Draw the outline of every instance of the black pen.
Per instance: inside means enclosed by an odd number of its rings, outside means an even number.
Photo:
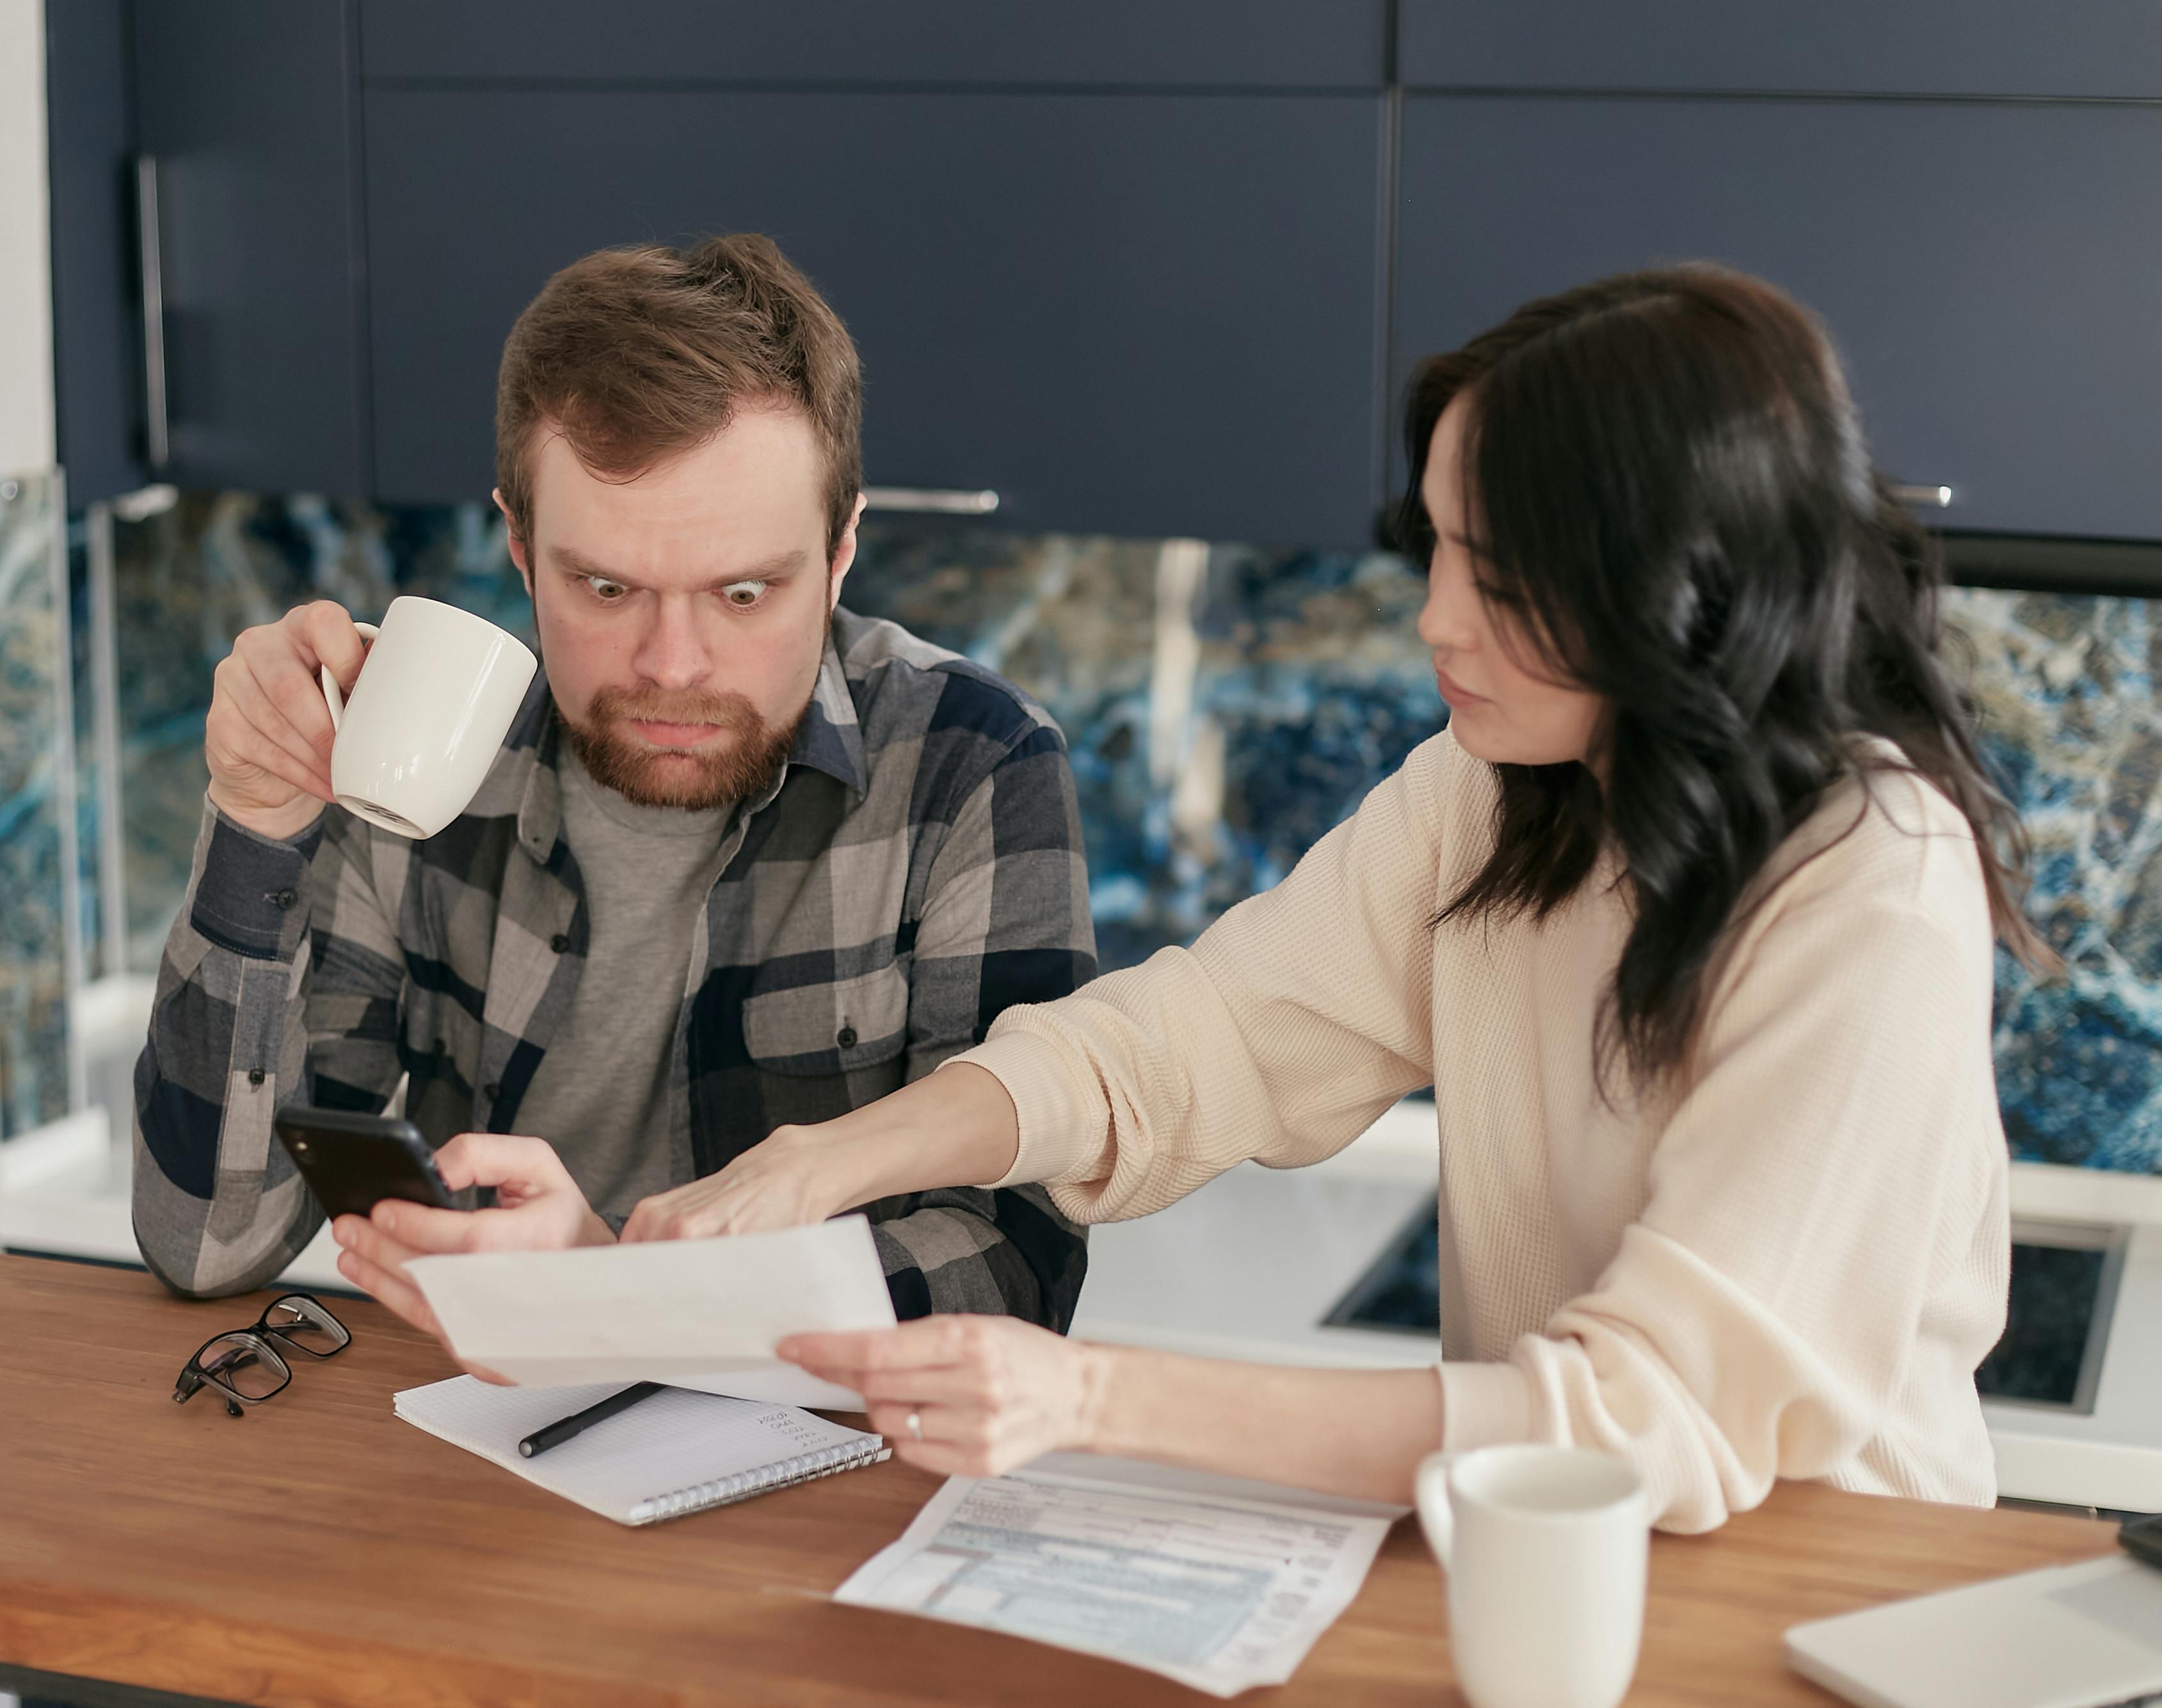
[[[567,1441],[588,1429],[615,1415],[663,1389],[664,1384],[648,1382],[634,1385],[581,1411],[546,1425],[519,1442],[520,1455],[530,1458]]]

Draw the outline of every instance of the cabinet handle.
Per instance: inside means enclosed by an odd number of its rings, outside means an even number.
[[[1899,503],[1922,508],[1947,508],[1951,504],[1954,494],[1952,487],[1946,485],[1911,484],[1895,483],[1889,486],[1890,495]]]
[[[863,489],[868,509],[952,514],[989,514],[1000,508],[1000,494],[992,490],[958,490],[891,487],[867,487]]]
[[[135,168],[138,206],[138,251],[140,274],[146,399],[146,459],[150,469],[161,470],[170,463],[170,437],[157,162],[154,156],[144,154],[136,157]]]

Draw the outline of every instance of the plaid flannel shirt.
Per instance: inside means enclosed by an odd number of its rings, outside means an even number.
[[[462,1131],[516,1131],[520,1102],[569,1005],[588,943],[582,879],[561,831],[556,716],[545,678],[538,676],[498,760],[466,814],[425,842],[389,835],[335,807],[290,842],[255,836],[206,807],[189,887],[162,961],[151,1032],[136,1073],[133,1225],[148,1266],[175,1291],[204,1297],[253,1288],[281,1272],[323,1219],[270,1128],[281,1104],[380,1111],[404,1077],[406,1114],[436,1146]],[[783,779],[733,818],[676,1028],[671,1177],[679,1183],[713,1173],[783,1124],[822,1121],[876,1099],[976,1042],[1005,1006],[1058,998],[1094,974],[1094,956],[1075,793],[1062,736],[1046,713],[991,672],[883,623],[842,611]],[[1085,1271],[1085,1234],[1034,1187],[923,1192],[865,1206],[900,1316],[946,1310],[1009,1314],[1064,1330]]]

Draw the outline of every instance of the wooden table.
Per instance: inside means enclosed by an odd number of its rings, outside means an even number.
[[[268,1296],[198,1303],[174,1300],[145,1274],[24,1257],[0,1258],[0,1688],[71,1694],[88,1703],[144,1699],[38,1677],[44,1674],[248,1703],[452,1707],[468,1704],[937,1703],[1193,1704],[1206,1699],[1154,1675],[999,1636],[831,1603],[825,1598],[855,1567],[899,1535],[939,1481],[894,1461],[651,1528],[629,1530],[575,1507],[394,1418],[392,1391],[454,1373],[440,1349],[368,1302],[335,1301],[355,1343],[328,1363],[298,1359],[291,1387],[236,1422],[209,1393],[179,1408],[170,1397],[179,1366],[212,1333],[250,1323]],[[2112,1550],[2112,1528],[2086,1520],[1867,1498],[1794,1483],[1708,1538],[1655,1539],[1645,1645],[1632,1704],[1829,1702],[1783,1667],[1778,1635],[1789,1624],[1880,1600]],[[1438,1571],[1407,1523],[1387,1539],[1361,1594],[1273,1701],[1434,1704],[1454,1698]]]

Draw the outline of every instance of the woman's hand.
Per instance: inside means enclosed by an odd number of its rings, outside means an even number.
[[[874,1429],[886,1437],[902,1460],[943,1475],[995,1476],[1055,1449],[1090,1449],[1095,1441],[1111,1364],[1111,1350],[1073,1340],[1012,1318],[969,1314],[936,1315],[881,1330],[796,1335],[779,1342],[778,1355],[816,1375],[864,1394]]]
[[[875,1102],[817,1126],[781,1127],[717,1173],[646,1200],[636,1207],[622,1232],[628,1241],[744,1233],[811,1225],[873,1201],[955,1184],[979,1184],[997,1180],[1013,1166],[1018,1142],[1017,1116],[1011,1099],[995,1075],[969,1063],[955,1063]]]
[[[628,1242],[741,1234],[816,1224],[863,1202],[846,1162],[848,1149],[811,1128],[783,1126],[717,1173],[640,1202],[624,1226],[622,1238]]]
[[[554,1249],[612,1242],[614,1235],[588,1203],[553,1147],[539,1138],[469,1133],[455,1137],[436,1153],[437,1168],[452,1191],[478,1185],[496,1188],[498,1208],[473,1211],[442,1209],[394,1199],[379,1200],[368,1218],[342,1214],[332,1223],[340,1273],[409,1323],[438,1339],[456,1355],[417,1286],[406,1275],[404,1266],[411,1257],[437,1253]],[[493,1371],[462,1366],[484,1380],[502,1382]]]

